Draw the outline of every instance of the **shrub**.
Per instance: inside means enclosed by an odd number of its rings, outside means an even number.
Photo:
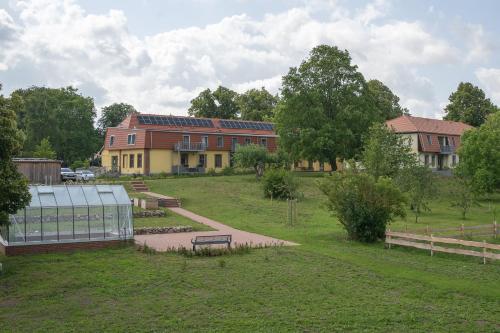
[[[227,166],[223,168],[221,172],[222,175],[227,176],[234,175],[235,173],[235,172],[234,168],[230,167],[231,166]]]
[[[264,175],[263,180],[263,188],[265,197],[279,199],[293,199],[297,197],[299,184],[296,179],[292,173],[286,170],[282,169],[271,169]]]
[[[405,201],[405,197],[389,178],[381,177],[375,180],[374,176],[363,173],[359,173],[355,171],[350,172],[336,173],[334,175],[326,177],[320,184],[320,188],[324,194],[328,196],[328,207],[338,218],[340,222],[346,230],[350,239],[357,240],[364,242],[373,242],[385,237],[386,225],[397,216],[405,217],[405,212],[404,207]]]
[[[242,146],[238,146],[233,156],[233,160],[236,165],[241,168],[253,168],[256,174],[256,177],[259,178],[263,175],[265,165],[269,159],[269,154],[266,147],[253,144],[250,144]]]
[[[216,173],[215,169],[211,168],[207,170],[206,173],[206,174],[211,176],[215,176],[217,175],[217,171]]]

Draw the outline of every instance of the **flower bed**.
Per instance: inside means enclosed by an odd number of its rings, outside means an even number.
[[[192,232],[193,230],[192,226],[173,226],[169,227],[143,227],[135,229],[134,230],[134,235],[155,234],[175,233],[188,232]]]
[[[141,211],[137,211],[133,213],[133,217],[136,218],[155,217],[162,217],[166,216],[166,214],[164,210],[145,210]]]

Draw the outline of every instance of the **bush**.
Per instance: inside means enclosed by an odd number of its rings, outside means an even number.
[[[264,193],[265,197],[279,199],[293,199],[297,197],[299,185],[294,175],[290,172],[286,170],[282,169],[272,169],[265,173],[263,180],[263,185]]]
[[[227,176],[234,175],[235,173],[235,172],[234,168],[230,167],[231,166],[227,166],[223,168],[221,172],[222,175]]]
[[[404,207],[405,201],[405,197],[389,178],[381,177],[376,180],[373,176],[355,171],[349,172],[337,173],[324,179],[320,184],[320,188],[324,194],[328,196],[328,208],[335,213],[341,223],[346,230],[350,239],[357,240],[364,242],[372,242],[385,238],[386,225],[397,216],[405,217],[405,212]]]

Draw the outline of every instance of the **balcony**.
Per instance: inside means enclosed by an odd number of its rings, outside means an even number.
[[[440,143],[440,153],[443,154],[451,154],[455,153],[455,146],[449,145],[441,145]]]
[[[206,144],[202,142],[193,143],[187,142],[177,142],[174,146],[174,151],[185,152],[201,152],[206,150],[207,148]]]

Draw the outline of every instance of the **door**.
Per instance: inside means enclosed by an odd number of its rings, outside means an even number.
[[[111,167],[112,171],[118,171],[118,156],[112,156]]]
[[[189,149],[190,147],[190,136],[188,135],[183,135],[182,148],[185,149]]]
[[[187,153],[182,153],[181,156],[181,166],[187,168],[189,167],[189,157]]]
[[[440,154],[438,156],[438,166],[437,164],[438,170],[442,170],[443,168],[443,158],[444,156]]]

